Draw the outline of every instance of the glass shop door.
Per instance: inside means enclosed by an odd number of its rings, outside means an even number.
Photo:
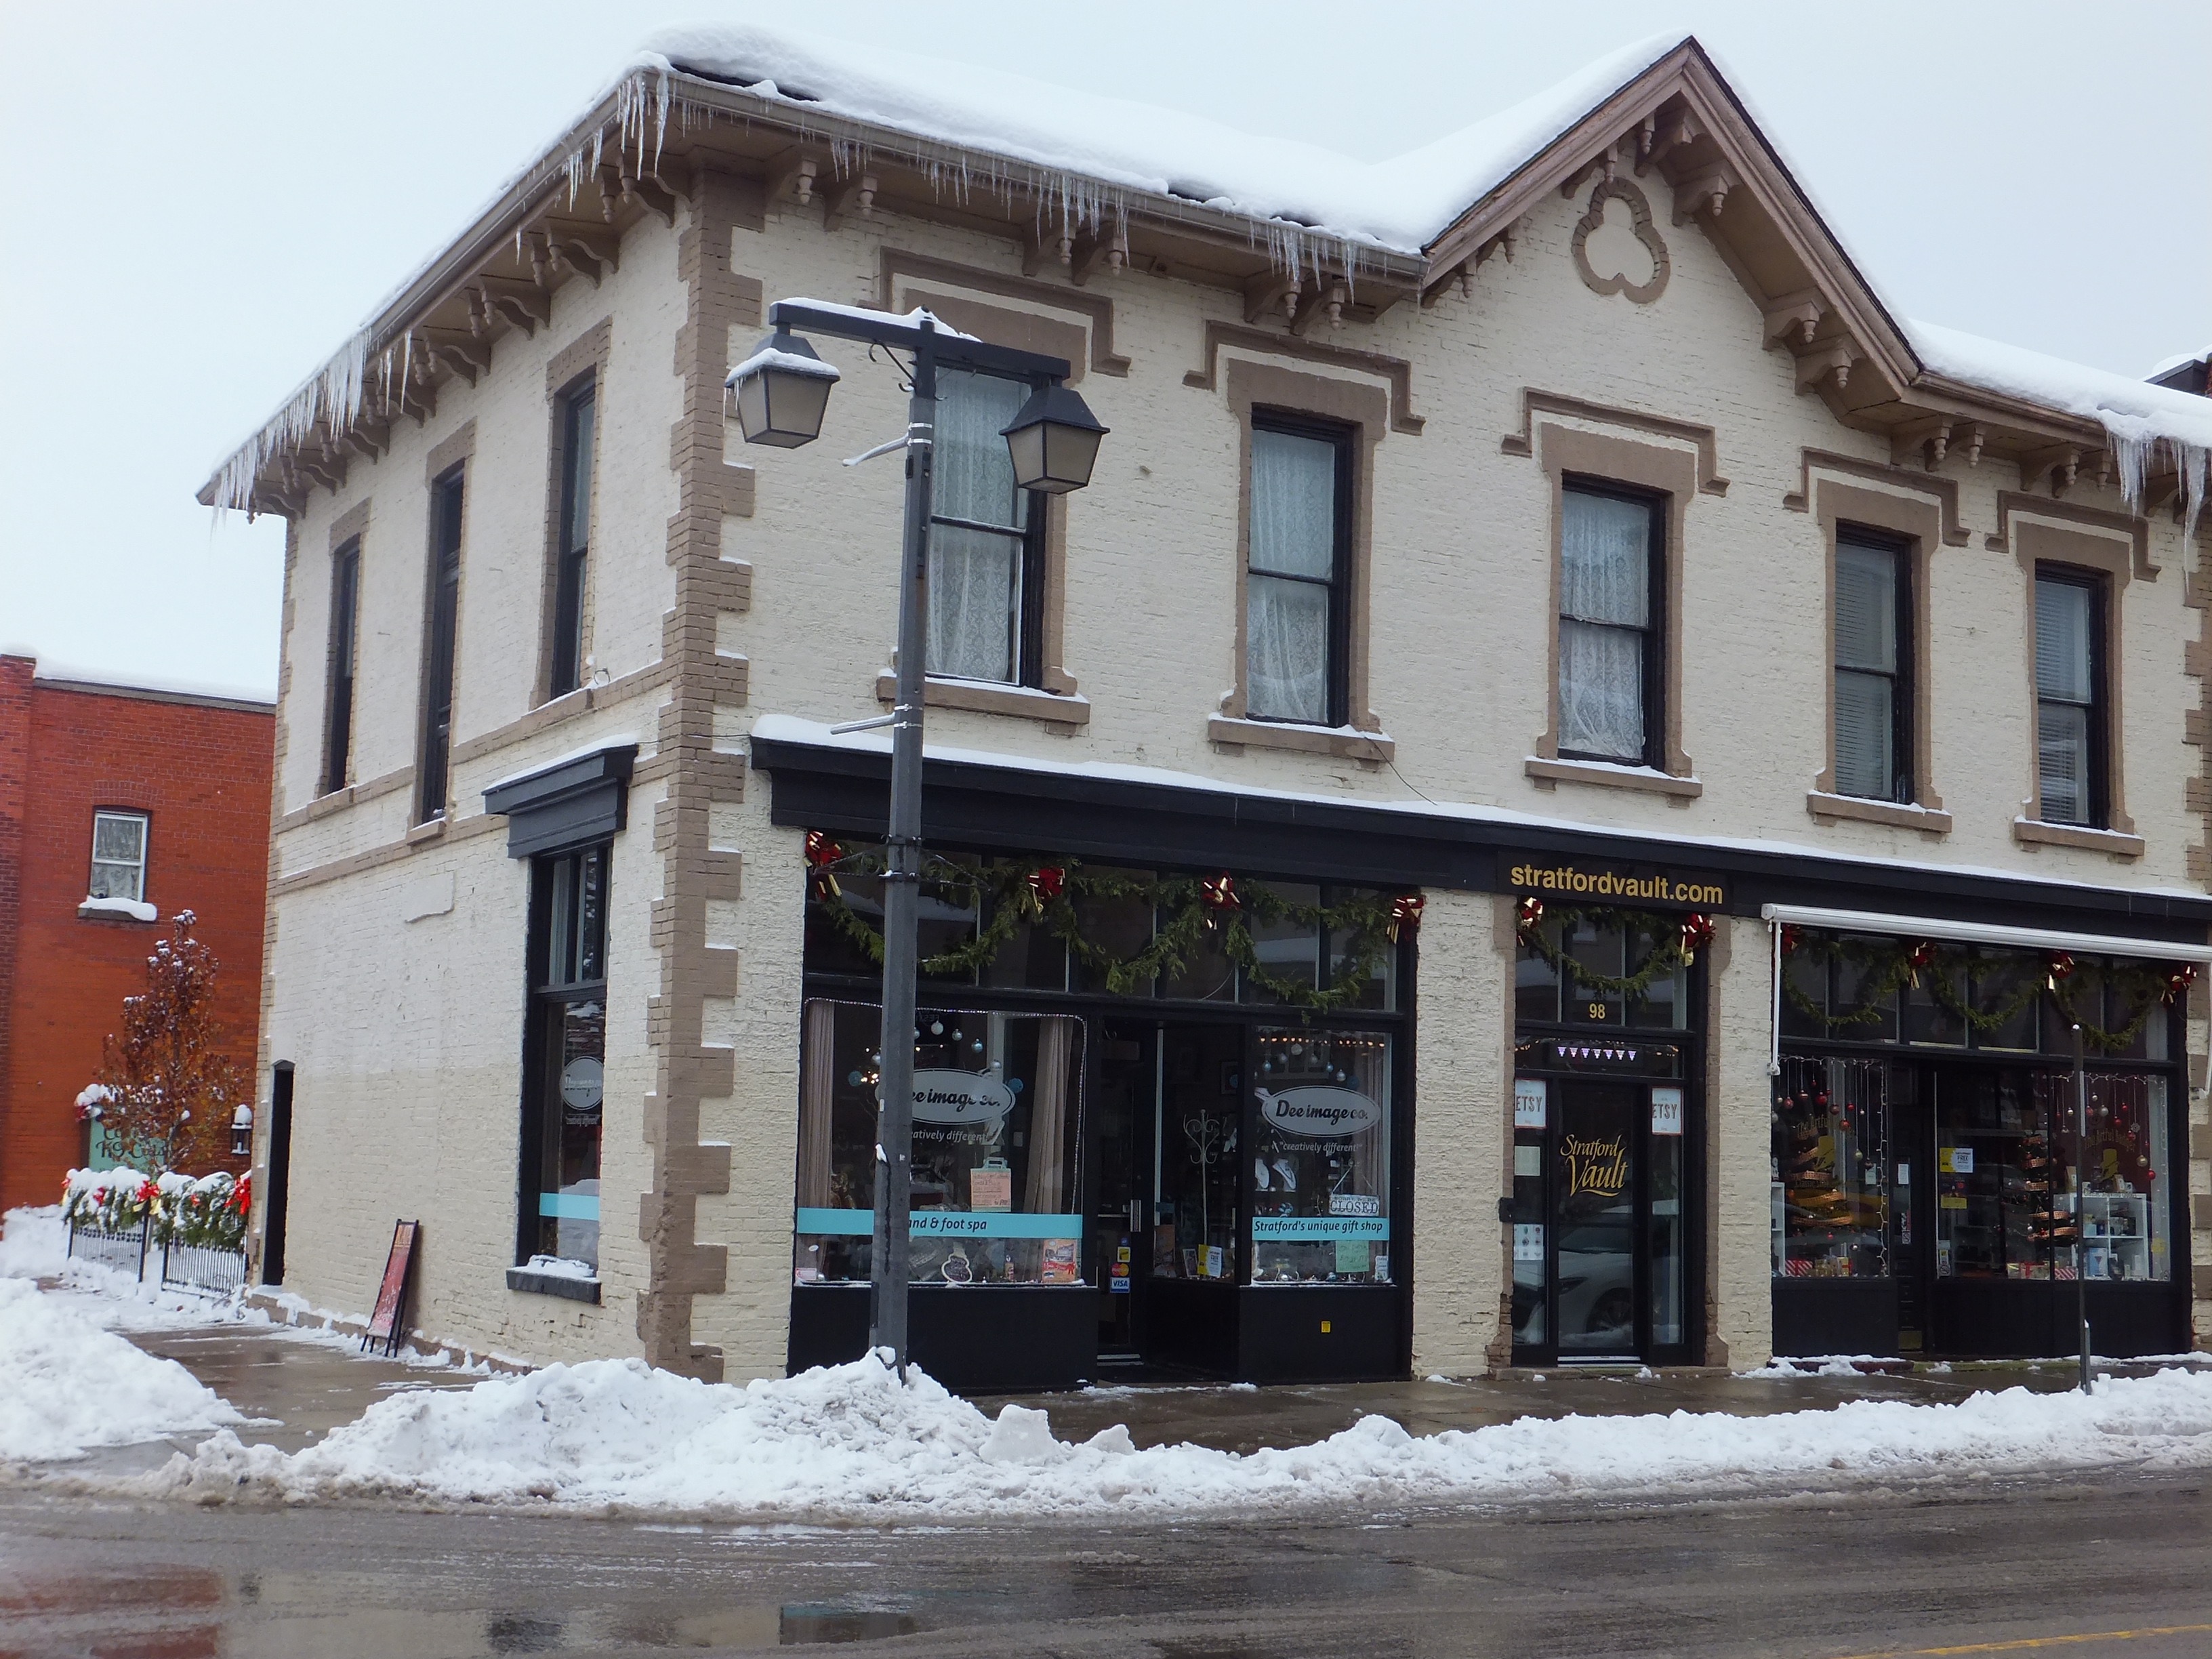
[[[1158,1028],[1152,1023],[1109,1023],[1103,1035],[1091,1163],[1097,1172],[1090,1221],[1092,1272],[1100,1293],[1098,1353],[1104,1362],[1131,1362],[1141,1357],[1139,1308],[1144,1302],[1151,1246],[1153,1144],[1159,1060]]]
[[[1514,1340],[1516,1364],[1680,1360],[1686,1346],[1686,1253],[1683,1085],[1586,1076],[1516,1079],[1514,1188],[1511,1208]]]

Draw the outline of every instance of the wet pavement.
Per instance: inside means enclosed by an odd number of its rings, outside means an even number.
[[[419,1514],[370,1506],[303,1509],[131,1505],[0,1491],[0,1655],[457,1659],[523,1652],[666,1656],[818,1645],[908,1656],[1090,1659],[1847,1659],[2054,1649],[2074,1659],[2199,1659],[2212,1650],[2212,1505],[2198,1482],[2115,1473],[2089,1479],[1962,1481],[1950,1492],[1589,1507],[1556,1503],[1517,1511],[1348,1515],[1291,1525],[1270,1522],[830,1529],[687,1527],[500,1514]]]

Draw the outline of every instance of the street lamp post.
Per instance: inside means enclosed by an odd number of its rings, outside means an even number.
[[[747,442],[795,448],[817,437],[830,390],[839,377],[794,329],[908,350],[912,354],[908,426],[904,436],[883,447],[906,450],[905,495],[900,571],[896,688],[892,714],[836,729],[891,726],[892,759],[884,909],[884,969],[878,1063],[878,1115],[872,1230],[870,1346],[888,1351],[902,1376],[908,1359],[913,1076],[916,1025],[918,890],[921,868],[923,727],[928,574],[938,373],[944,367],[1027,380],[1032,397],[1005,430],[1018,488],[1058,494],[1086,486],[1104,429],[1065,380],[1072,371],[1066,360],[996,346],[941,327],[926,311],[902,316],[797,299],[770,307],[771,335],[729,374],[726,387]]]

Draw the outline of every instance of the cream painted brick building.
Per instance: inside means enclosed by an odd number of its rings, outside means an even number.
[[[262,1061],[263,1276],[323,1308],[367,1309],[396,1218],[423,1222],[410,1323],[428,1339],[541,1361],[618,1354],[732,1379],[856,1353],[865,1327],[848,1158],[866,1081],[829,1046],[869,1000],[830,913],[867,927],[868,844],[883,823],[883,738],[829,732],[887,707],[901,501],[894,461],[839,464],[904,425],[900,371],[842,341],[823,440],[796,451],[744,448],[722,392],[780,297],[931,312],[981,337],[1054,356],[1110,433],[1087,489],[1030,507],[1005,672],[932,678],[930,841],[1019,884],[1024,871],[1141,870],[1153,929],[1170,930],[1215,872],[1294,908],[1272,933],[1255,896],[1217,984],[1112,994],[1068,947],[926,985],[923,1005],[988,1026],[1001,1102],[941,1200],[978,1242],[917,1250],[916,1352],[957,1381],[1048,1383],[1129,1357],[1261,1377],[1464,1373],[1516,1363],[1757,1364],[1776,1351],[2063,1352],[2058,1282],[2093,1266],[2102,1352],[2187,1345],[2212,1249],[2203,990],[2168,975],[2208,953],[2201,579],[2185,533],[2192,399],[2152,390],[2144,488],[2062,364],[2042,396],[1893,319],[1840,253],[1693,41],[1581,87],[1575,118],[1502,155],[1418,237],[1320,225],[917,129],[827,81],[805,103],[769,90],[778,46],[748,34],[721,59],[638,69],[448,248],[210,485],[210,498],[289,520]],[[1324,447],[1327,637],[1310,668],[1327,713],[1287,719],[1255,517]],[[1382,1118],[1362,1139],[1290,1134],[1254,1093],[1273,1043],[1306,1045],[1295,1086],[1358,1094]],[[2057,1032],[2095,983],[2100,1139],[2073,1177]],[[2080,799],[2068,797],[2062,663],[2036,676],[2039,592],[2047,660],[2081,596]],[[1894,659],[1877,672],[1838,646],[1839,568],[1852,604],[1875,572]],[[1577,903],[1558,872],[1695,887],[1693,900]],[[1594,628],[1629,629],[1644,668],[1610,681],[1580,659]],[[1577,611],[1595,558],[1641,594],[1634,617]],[[1863,781],[1868,675],[1886,685],[1882,787]],[[1370,944],[1392,989],[1325,995]],[[549,980],[564,916],[600,945]],[[835,904],[805,850],[810,829],[838,840]],[[1592,750],[1587,710],[1602,702],[1634,750]],[[1018,1184],[1000,1208],[974,1177],[1005,1163]],[[436,584],[457,565],[447,653]]]

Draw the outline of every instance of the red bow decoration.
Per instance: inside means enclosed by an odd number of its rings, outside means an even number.
[[[808,831],[805,842],[805,858],[810,868],[810,884],[814,896],[825,900],[842,896],[842,891],[832,866],[846,856],[842,847],[823,831]]]
[[[1544,915],[1544,902],[1535,896],[1528,896],[1518,900],[1516,921],[1516,933],[1525,939],[1532,937],[1541,927]]]
[[[1201,878],[1200,885],[1201,902],[1209,909],[1223,913],[1242,909],[1242,902],[1235,889],[1233,879],[1227,872]]]
[[[228,1206],[242,1216],[249,1212],[251,1201],[251,1172],[249,1171],[239,1178],[228,1201]]]
[[[149,1178],[142,1183],[136,1194],[136,1200],[142,1204],[151,1204],[158,1198],[160,1190],[156,1182]]]
[[[1917,988],[1919,971],[1932,963],[1937,948],[1934,941],[1923,939],[1914,943],[1908,954],[1908,981],[1913,988]]]
[[[2194,963],[2182,964],[2169,973],[2166,982],[2167,988],[2163,1000],[2170,1004],[2178,997],[2185,994],[2198,976],[2198,967]]]
[[[2075,970],[2075,963],[2070,953],[2063,951],[2052,953],[2048,959],[2046,983],[2049,989],[2056,993],[2060,981],[2070,977]]]
[[[1397,895],[1391,902],[1388,926],[1389,936],[1394,944],[1401,940],[1401,935],[1418,933],[1425,902],[1425,896],[1418,893]]]
[[[1801,938],[1801,931],[1796,925],[1785,924],[1781,930],[1781,949],[1785,955],[1795,951],[1798,947]]]
[[[1698,951],[1711,945],[1715,937],[1715,928],[1711,915],[1696,912],[1686,917],[1680,926],[1680,945],[1685,964],[1694,963]]]
[[[1066,872],[1062,867],[1045,866],[1033,871],[1027,876],[1027,883],[1032,895],[1040,906],[1059,897],[1065,889]]]

